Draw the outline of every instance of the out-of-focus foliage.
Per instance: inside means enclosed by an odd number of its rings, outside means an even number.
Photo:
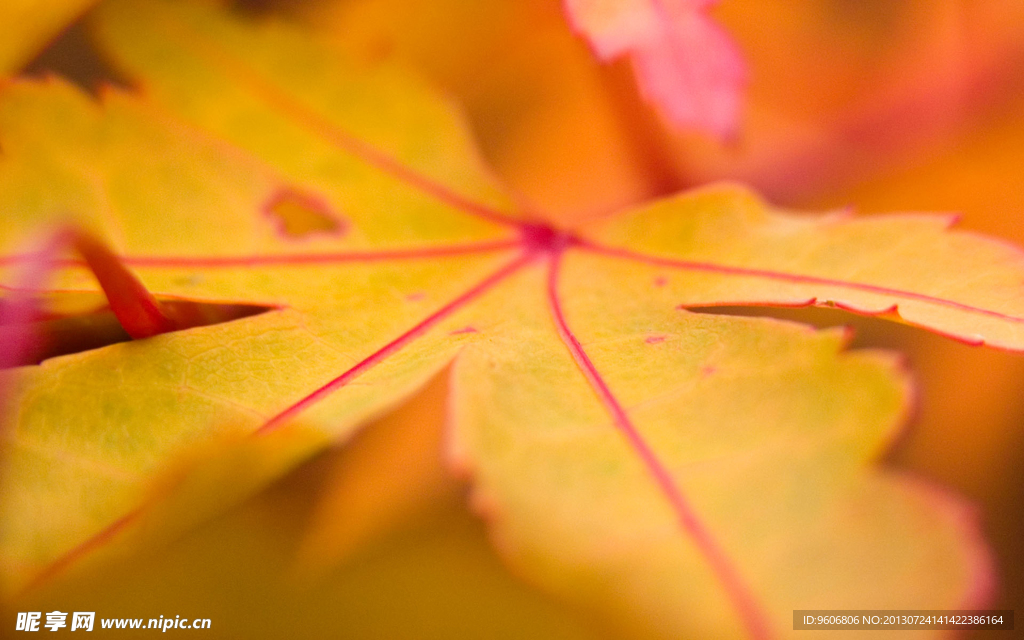
[[[15,71],[41,50],[50,39],[54,37],[96,0],[5,0],[0,5],[0,76]]]
[[[443,454],[438,442],[424,447],[404,448],[395,442],[421,439],[418,433],[439,434],[443,427],[443,405],[436,402],[446,389],[441,376],[394,415],[368,425],[350,444],[319,456],[251,500],[227,512],[170,545],[149,550],[28,595],[17,602],[19,610],[95,611],[102,617],[155,617],[210,618],[211,630],[199,632],[215,637],[282,638],[347,637],[384,640],[515,639],[594,640],[608,637],[582,615],[534,591],[508,573],[490,545],[482,523],[465,510],[463,494],[450,475],[443,481],[453,488],[442,500],[419,506],[412,521],[398,516],[389,530],[378,530],[352,555],[352,530],[380,520],[380,515],[350,508],[353,484],[386,501],[389,492],[374,485],[381,477],[363,462],[369,455],[384,468],[427,468]],[[91,637],[125,637],[127,630],[101,631],[98,621]],[[302,562],[312,542],[320,561],[313,567]],[[331,563],[336,552],[349,552],[342,567]]]
[[[563,4],[569,20],[577,31],[588,39],[596,55],[605,62],[628,55],[642,95],[675,127],[705,131],[723,140],[737,133],[747,72],[741,55],[728,35],[705,14],[717,0],[565,0]]]
[[[720,3],[713,14],[737,40],[751,65],[749,99],[736,140],[726,146],[700,136],[677,134],[657,121],[635,95],[626,65],[603,67],[595,62],[584,42],[568,32],[554,0],[467,2],[463,0],[351,0],[342,3],[310,2],[302,9],[313,27],[336,33],[342,45],[370,59],[396,58],[424,71],[464,102],[487,155],[504,177],[547,210],[571,217],[610,211],[624,204],[719,178],[741,178],[779,202],[807,201],[898,167],[917,164],[923,154],[954,148],[958,137],[976,128],[1020,93],[1024,53],[1024,8],[1014,0],[965,3],[954,0],[917,0],[850,2],[843,0],[767,0]]]

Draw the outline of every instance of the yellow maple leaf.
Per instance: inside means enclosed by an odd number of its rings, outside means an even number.
[[[555,593],[600,607],[626,625],[670,636],[773,637],[787,633],[795,601],[845,608],[956,608],[983,603],[991,568],[968,512],[959,503],[913,480],[868,468],[905,416],[907,382],[894,358],[877,352],[844,352],[842,331],[815,332],[793,323],[690,312],[688,308],[739,304],[824,305],[889,316],[970,342],[1024,350],[1023,253],[999,242],[948,229],[948,217],[910,215],[857,219],[839,214],[810,217],[774,210],[742,188],[726,185],[677,196],[571,229],[554,226],[504,193],[477,160],[464,126],[445,102],[392,68],[360,69],[299,31],[274,22],[253,25],[207,10],[155,0],[114,0],[101,6],[97,27],[106,51],[144,88],[147,99],[109,91],[100,105],[58,81],[10,83],[0,96],[1,206],[11,214],[0,239],[7,271],[21,261],[16,253],[42,224],[73,221],[109,239],[158,297],[266,307],[266,313],[58,358],[3,374],[16,402],[0,494],[0,567],[9,589],[41,582],[89,556],[174,535],[406,398],[452,361],[450,454],[453,464],[472,470],[476,505],[488,518],[499,549],[519,570]],[[89,272],[73,264],[62,267],[55,291],[95,291]]]

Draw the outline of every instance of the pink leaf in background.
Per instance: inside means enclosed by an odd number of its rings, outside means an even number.
[[[720,27],[708,18],[706,11],[718,0],[563,0],[567,16],[574,29],[588,39],[596,55],[605,62],[627,54],[631,56],[640,91],[648,102],[652,103],[676,127],[701,129],[722,138],[733,136],[738,126],[741,96],[746,80],[746,66],[736,46]]]

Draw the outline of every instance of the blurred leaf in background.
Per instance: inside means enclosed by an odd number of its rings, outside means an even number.
[[[16,71],[43,49],[46,44],[97,0],[5,0],[0,6],[0,76]]]
[[[465,509],[461,484],[436,465],[443,454],[437,437],[443,429],[445,377],[441,375],[397,413],[366,426],[352,443],[315,458],[257,496],[218,517],[166,547],[149,550],[43,589],[17,602],[19,610],[96,611],[99,617],[148,618],[210,618],[210,637],[251,638],[285,638],[348,637],[372,640],[412,638],[442,640],[462,638],[592,640],[609,637],[582,613],[532,590],[507,572],[488,541],[483,524]],[[448,487],[403,513],[401,506],[414,504],[380,485],[404,481],[393,476],[382,477],[381,471],[412,467],[425,471],[409,475],[409,480],[432,476]],[[96,622],[96,637],[124,637],[126,630],[102,631]],[[368,501],[377,501],[385,516],[366,508]],[[422,485],[413,494],[423,497]],[[425,446],[402,446],[413,441]],[[391,524],[381,529],[382,517]]]
[[[606,62],[625,56],[629,56],[640,93],[674,128],[700,130],[723,139],[737,135],[747,72],[743,57],[728,34],[706,14],[717,0],[684,0],[680,2],[663,2],[659,0],[565,0],[563,4],[567,18],[575,30],[589,41],[596,57]]]

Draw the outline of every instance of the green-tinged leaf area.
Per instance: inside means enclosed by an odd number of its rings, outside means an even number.
[[[934,487],[873,466],[906,420],[912,387],[896,357],[876,351],[848,351],[843,330],[820,331],[785,321],[691,312],[689,307],[822,304],[891,317],[966,341],[1024,351],[1024,253],[1008,245],[948,228],[948,219],[932,216],[813,216],[775,210],[738,186],[721,186],[662,200],[577,229],[555,229],[507,195],[484,168],[454,107],[402,71],[350,62],[332,47],[283,22],[245,18],[169,0],[111,0],[98,7],[93,26],[102,50],[139,88],[92,99],[60,80],[6,82],[0,90],[0,283],[15,289],[28,254],[69,223],[105,240],[157,298],[270,307],[268,312],[45,360],[39,365],[1,371],[3,442],[0,488],[0,575],[5,593],[29,593],[85,566],[167,541],[245,498],[317,451],[347,439],[364,423],[397,405],[452,364],[447,455],[473,480],[473,497],[499,551],[517,574],[634,635],[670,638],[791,638],[793,608],[952,609],[987,605],[994,571],[970,508]],[[52,312],[99,290],[90,271],[70,256],[56,264],[39,303]]]
[[[161,108],[112,91],[98,105],[66,83],[54,80],[39,83],[16,81],[4,86],[0,120],[3,150],[0,201],[6,217],[1,243],[9,256],[33,249],[46,231],[71,222],[111,241],[150,289],[166,296],[208,301],[257,301],[279,311],[198,331],[181,332],[55,359],[19,372],[16,383],[17,422],[9,432],[1,512],[4,574],[13,588],[68,556],[142,504],[162,501],[167,489],[155,481],[218,443],[235,442],[419,324],[510,261],[516,252],[501,247],[510,235],[503,227],[462,214],[358,159],[349,158],[310,132],[308,151],[300,150],[301,136],[291,140],[289,151],[306,159],[331,156],[312,172],[271,164],[263,157],[184,122]],[[341,394],[332,394],[303,413],[304,423],[336,439],[412,392],[446,363],[464,338],[447,335],[461,327],[440,323],[374,367]],[[459,154],[461,132],[438,101],[413,89],[409,95],[428,112],[412,129],[425,132],[412,142],[403,162],[438,165],[474,165]],[[281,233],[264,206],[283,191],[310,192],[346,225],[341,236],[312,235],[299,241]],[[97,288],[85,268],[68,268],[51,283],[62,292]],[[394,261],[365,255],[368,248],[401,251]],[[17,284],[17,261],[6,261],[12,284]],[[333,176],[333,188],[320,188],[324,173]],[[433,247],[452,254],[433,261]],[[297,456],[292,447],[282,447],[282,456]],[[275,137],[268,124],[264,136]]]

